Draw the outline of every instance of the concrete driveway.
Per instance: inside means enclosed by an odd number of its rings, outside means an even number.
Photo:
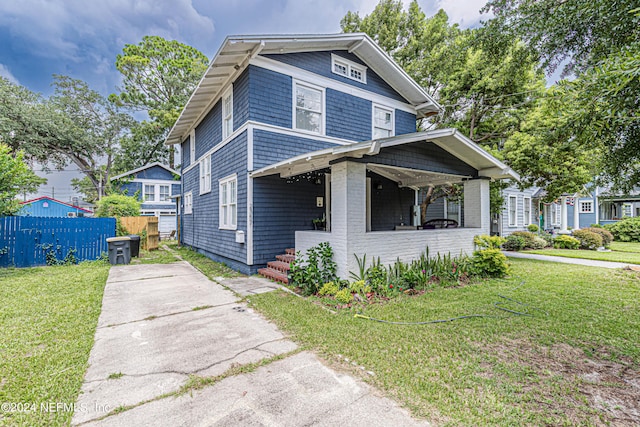
[[[115,266],[111,268],[103,299],[103,306],[87,371],[71,425],[127,426],[294,425],[424,425],[429,423],[412,419],[407,412],[360,380],[328,368],[313,353],[296,351],[297,345],[288,339],[271,323],[239,301],[235,294],[207,278],[186,261],[171,264]],[[248,294],[274,290],[273,284],[248,278],[232,280],[228,283]],[[225,377],[209,386],[183,394],[175,393],[193,377],[215,377],[226,373]],[[248,374],[228,375],[228,369],[288,353],[288,357],[268,363]]]

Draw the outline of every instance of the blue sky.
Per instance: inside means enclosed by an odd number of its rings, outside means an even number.
[[[378,0],[29,0],[0,0],[0,75],[46,96],[51,94],[52,74],[61,74],[84,80],[95,90],[105,95],[116,92],[121,78],[114,65],[116,56],[126,44],[137,44],[146,35],[159,35],[168,39],[174,39],[197,48],[211,59],[226,36],[239,34],[332,33],[340,32],[339,20],[350,10],[359,12],[361,16],[371,13]],[[418,0],[428,17],[442,7],[449,15],[451,21],[466,27],[478,25],[480,18],[479,10],[485,2],[473,0]],[[71,171],[47,175],[49,183],[41,187],[39,195],[51,195],[55,187],[55,197],[66,202],[73,194],[68,180],[78,175]]]

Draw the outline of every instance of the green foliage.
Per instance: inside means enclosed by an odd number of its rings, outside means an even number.
[[[476,274],[482,277],[505,277],[509,272],[509,265],[506,256],[498,249],[482,249],[484,250],[475,251],[472,260],[474,271]]]
[[[58,259],[58,254],[61,250],[61,245],[45,244],[41,244],[37,246],[39,246],[45,253],[46,266],[74,265],[78,263],[78,261],[75,255],[78,251],[74,248],[70,248],[66,255],[63,259]]]
[[[593,232],[586,229],[582,229],[578,230],[574,230],[572,235],[580,241],[580,248],[583,249],[595,250],[603,245],[603,239],[601,235]]]
[[[499,236],[479,235],[474,237],[474,245],[479,249],[499,249],[501,245],[505,242],[504,238]]]
[[[348,304],[352,302],[354,298],[353,294],[352,294],[350,289],[346,288],[344,288],[336,293],[335,296],[337,302],[344,304]]]
[[[139,216],[141,204],[136,198],[118,194],[115,194],[104,197],[96,203],[96,208],[94,212],[96,217],[118,217]]]
[[[318,292],[318,295],[323,296],[335,296],[338,292],[340,289],[339,285],[335,282],[326,282]]]
[[[539,226],[535,224],[531,224],[527,226],[527,230],[530,232],[535,233],[539,232]]]
[[[589,231],[597,234],[601,236],[602,240],[602,245],[606,248],[608,248],[612,242],[613,242],[614,238],[613,234],[609,231],[601,227],[590,227],[582,229],[583,230]],[[575,236],[575,231],[574,234]]]
[[[536,236],[532,232],[526,231],[516,231],[512,233],[511,234],[511,235],[518,236],[522,237],[524,239],[525,243],[525,248],[530,248],[532,244],[533,240]]]
[[[525,248],[526,244],[526,240],[521,236],[510,234],[506,239],[502,246],[504,250],[513,251],[519,251]]]
[[[553,247],[556,249],[578,249],[580,245],[580,241],[573,237],[566,235],[559,235],[553,239]]]
[[[546,247],[551,245],[547,240],[539,236],[534,236],[533,240],[529,242],[529,248],[532,249],[542,249]]]
[[[305,295],[312,295],[318,292],[319,285],[336,280],[336,274],[337,266],[333,258],[333,250],[328,242],[323,242],[317,246],[310,248],[306,251],[306,261],[300,252],[297,253],[294,261],[291,265],[289,278],[292,285],[300,288]]]
[[[353,293],[359,294],[361,296],[366,297],[366,294],[370,293],[372,290],[371,286],[367,284],[364,280],[360,280],[349,283],[348,289]]]
[[[640,242],[640,217],[630,217],[617,222],[605,225],[605,229],[610,231],[616,241],[629,242]]]
[[[35,192],[40,185],[46,182],[46,180],[35,175],[26,164],[23,159],[24,153],[19,151],[13,155],[10,153],[10,149],[7,145],[0,143],[0,216],[7,216],[15,214],[20,210],[21,206],[16,196],[22,193],[31,192]]]

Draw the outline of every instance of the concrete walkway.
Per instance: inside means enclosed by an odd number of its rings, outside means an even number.
[[[297,345],[288,339],[271,323],[239,301],[235,294],[207,278],[186,261],[171,264],[115,266],[111,268],[103,299],[103,306],[87,371],[71,425],[110,426],[183,426],[250,425],[281,426],[292,425],[429,425],[424,421],[415,420],[394,402],[378,394],[372,387],[353,377],[326,367],[314,353],[297,351]],[[229,283],[246,295],[273,290],[276,285],[253,278],[234,279]],[[195,377],[212,377],[221,375],[225,377],[208,386],[182,394],[174,393]],[[250,373],[231,375],[228,369],[262,361],[267,363]],[[278,355],[288,356],[276,361],[266,360]],[[131,409],[113,411],[125,406]]]
[[[507,257],[545,261],[570,264],[614,269],[621,268],[626,268],[631,266],[627,263],[614,262],[604,261],[583,259],[554,256],[534,254],[520,252],[504,251],[503,252]]]

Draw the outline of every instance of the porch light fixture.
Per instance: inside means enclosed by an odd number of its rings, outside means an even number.
[[[315,185],[320,185],[322,184],[322,180],[318,177],[317,177],[314,182]]]
[[[383,188],[383,186],[381,182],[376,182],[375,184],[375,188],[378,190],[382,190]]]

